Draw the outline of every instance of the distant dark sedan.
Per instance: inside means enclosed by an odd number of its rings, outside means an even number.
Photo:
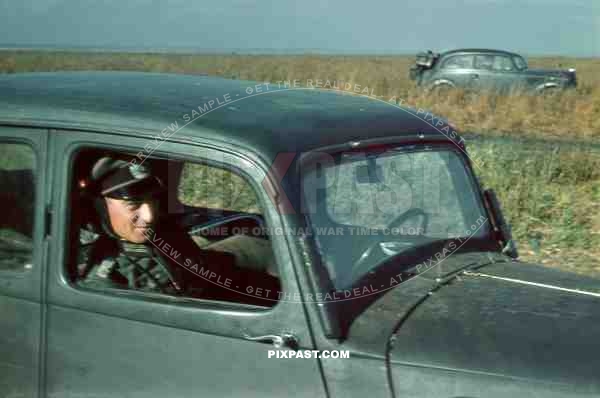
[[[418,54],[415,65],[410,70],[410,78],[416,81],[417,85],[432,90],[439,90],[456,87],[476,90],[485,89],[491,89],[506,92],[513,90],[523,90],[544,93],[577,86],[576,69],[561,70],[545,69],[530,69],[522,56],[511,52],[485,49],[460,49],[437,54],[430,51]]]

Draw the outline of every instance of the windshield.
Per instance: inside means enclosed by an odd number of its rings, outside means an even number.
[[[345,287],[389,258],[435,241],[461,237],[482,238],[489,236],[489,225],[472,180],[461,156],[455,150],[446,148],[414,147],[394,148],[379,153],[357,152],[338,154],[333,160],[312,165],[303,174],[303,189],[306,208],[317,246],[336,288]]]
[[[528,67],[527,63],[523,57],[519,56],[514,56],[513,59],[517,69],[522,70],[527,69]]]

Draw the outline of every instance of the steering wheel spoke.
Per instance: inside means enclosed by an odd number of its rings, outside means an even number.
[[[412,241],[416,242],[422,240],[429,222],[429,216],[422,208],[412,208],[393,219],[387,226],[387,229],[392,230],[399,227],[411,218],[418,217],[422,217],[420,234],[414,235],[404,235],[392,234],[397,241],[383,242],[379,241],[372,243],[358,256],[353,258],[357,258],[353,265],[350,273],[344,279],[344,285],[349,285],[371,269],[375,265],[389,257],[398,254],[403,251],[402,246],[406,247],[405,243],[411,246],[409,242]]]

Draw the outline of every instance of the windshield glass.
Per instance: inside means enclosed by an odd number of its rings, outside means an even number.
[[[346,287],[370,270],[392,257],[438,240],[462,237],[484,238],[489,236],[489,225],[472,180],[461,156],[454,149],[415,147],[389,148],[379,153],[359,152],[343,153],[326,160],[321,159],[303,170],[303,192],[309,219],[318,248],[336,288]]]
[[[527,63],[523,57],[518,56],[514,56],[513,59],[516,66],[519,70],[522,70],[527,69],[528,66]]]

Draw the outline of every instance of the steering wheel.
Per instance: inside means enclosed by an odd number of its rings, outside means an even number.
[[[372,264],[367,260],[378,254],[380,257],[384,258],[388,256],[379,249],[378,248],[381,242],[378,241],[369,245],[358,258],[358,259],[353,265],[348,277],[344,281],[350,283],[368,271]],[[424,217],[421,226],[424,234],[429,221],[429,215],[421,208],[412,208],[396,217],[388,224],[386,228],[391,229],[401,225],[409,219],[415,217]]]
[[[414,217],[423,216],[422,226],[423,235],[429,222],[429,216],[423,209],[419,208],[412,208],[407,211],[401,214],[392,220],[387,226],[388,229],[392,229],[403,224],[407,219]]]

